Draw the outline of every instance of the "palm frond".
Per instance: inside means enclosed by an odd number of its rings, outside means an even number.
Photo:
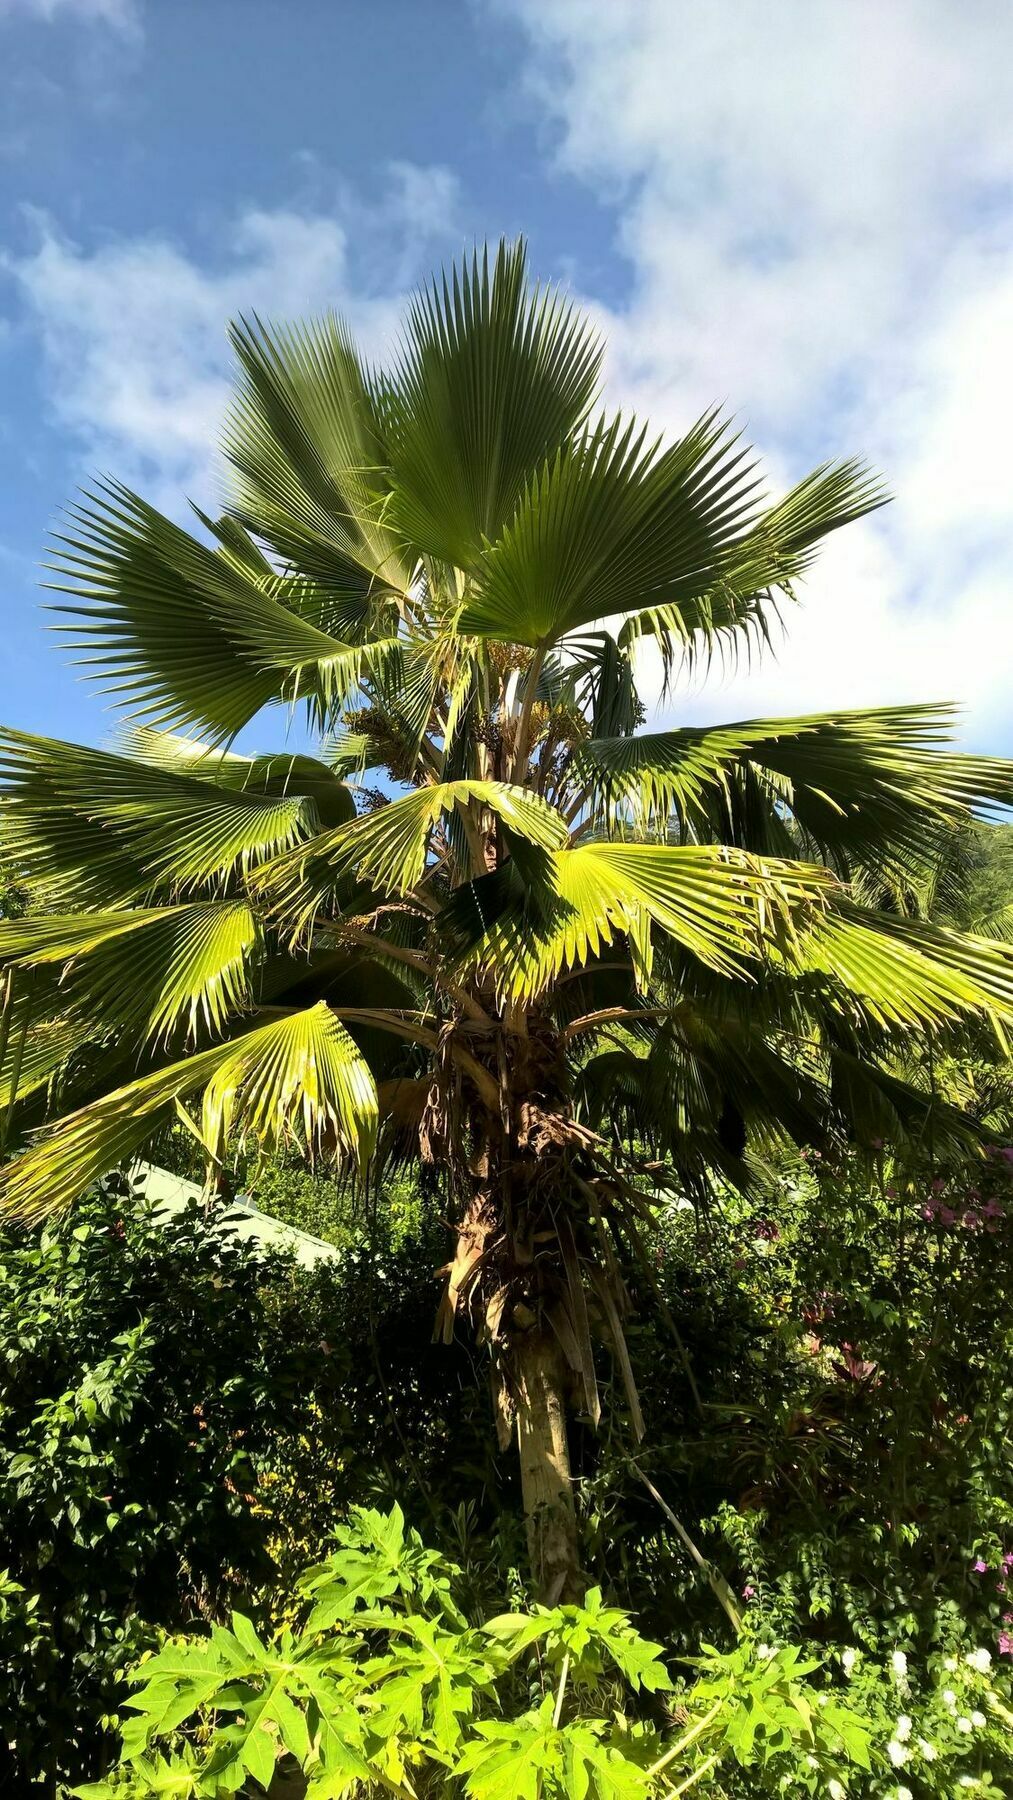
[[[629,737],[591,739],[577,750],[577,767],[610,806],[629,809],[635,818],[664,825],[674,816],[685,829],[763,852],[786,817],[794,819],[802,844],[853,857],[892,855],[902,859],[925,855],[927,834],[966,816],[981,803],[1013,805],[1013,761],[958,754],[951,747],[953,708],[921,705],[860,710],[790,719],[751,720],[714,728],[689,728]]]
[[[485,543],[496,538],[513,513],[532,470],[566,441],[586,416],[597,389],[602,348],[587,322],[554,292],[528,289],[525,246],[500,243],[491,268],[487,250],[416,296],[408,312],[400,358],[391,378],[378,386],[391,469],[390,521],[405,541],[423,553],[467,571],[476,567]]]
[[[996,940],[974,938],[936,926],[860,908],[842,897],[814,918],[810,933],[801,939],[798,970],[830,976],[874,1023],[895,1030],[916,1026],[938,1028],[977,1014],[990,1019],[1000,1034],[1013,1020],[1013,948]]]
[[[250,964],[261,938],[255,918],[247,903],[232,900],[158,909],[28,916],[16,921],[0,921],[0,964],[9,961],[26,968],[52,963],[63,967],[63,986],[67,1009],[90,1022],[96,1031],[138,1032],[148,1039],[168,1037],[182,1024],[192,1037],[199,1027],[213,1033],[223,1032],[231,1017],[251,1008]]]
[[[652,637],[661,649],[667,681],[680,658],[692,662],[702,653],[709,657],[716,649],[734,657],[741,642],[754,640],[761,646],[769,641],[769,617],[776,612],[775,594],[793,595],[793,583],[806,571],[816,544],[826,535],[884,505],[890,496],[862,462],[852,460],[820,467],[759,516],[738,537],[714,572],[710,585],[693,592],[639,602],[620,633],[620,644],[629,649],[644,637]]]
[[[276,795],[243,791],[108,753],[21,733],[0,731],[0,774],[7,783],[4,805],[5,833],[10,844],[54,895],[85,906],[110,906],[156,893],[169,894],[206,884],[219,888],[235,873],[249,869],[309,836],[320,824],[315,806],[300,795]]]
[[[247,756],[192,737],[135,726],[121,731],[117,741],[128,758],[171,772],[187,775],[241,792],[282,797],[297,795],[313,802],[323,828],[345,822],[355,815],[354,799],[343,774],[358,766],[356,749],[347,743],[328,761],[307,754],[283,752]]]
[[[231,737],[271,700],[309,699],[329,717],[356,691],[365,670],[397,652],[396,634],[354,645],[330,635],[309,614],[306,583],[273,573],[254,574],[235,557],[201,543],[120,483],[106,482],[70,512],[74,533],[56,536],[50,566],[59,578],[49,586],[74,600],[57,608],[72,623],[58,627],[103,686],[132,717],[156,726],[209,732],[220,739]]]
[[[450,932],[460,938],[471,928],[473,938],[459,949],[459,968],[488,975],[502,995],[512,1000],[533,999],[560,973],[596,959],[620,934],[626,938],[643,979],[649,975],[652,957],[652,927],[709,968],[727,976],[748,977],[749,965],[770,945],[791,943],[797,916],[820,904],[828,882],[827,872],[798,863],[765,861],[714,847],[591,843],[546,853],[536,884],[526,887],[514,880],[505,900],[497,903],[497,884],[504,884],[504,870],[466,885],[453,895],[443,917]]]
[[[587,432],[579,442],[558,453],[530,478],[517,512],[484,557],[475,595],[463,608],[458,629],[477,636],[537,646],[549,645],[590,623],[629,611],[692,602],[712,588],[737,539],[755,519],[757,479],[747,453],[713,414],[666,450],[647,440],[646,429],[618,417]]]
[[[318,835],[304,850],[277,859],[263,869],[256,884],[267,892],[277,915],[299,929],[350,874],[384,893],[405,895],[417,885],[426,870],[434,827],[442,817],[469,806],[496,816],[511,833],[544,850],[561,846],[567,839],[566,825],[557,811],[529,789],[504,783],[466,779],[431,785],[407,794],[335,831]]]
[[[324,606],[317,621],[326,629],[360,642],[387,596],[405,593],[413,574],[384,519],[390,496],[386,449],[373,393],[345,326],[333,314],[308,323],[272,326],[255,317],[237,321],[230,334],[239,365],[239,383],[226,423],[224,447],[233,471],[232,505],[235,513],[283,559],[316,580]]]
[[[206,1143],[223,1148],[226,1139],[252,1138],[266,1150],[286,1143],[359,1161],[369,1155],[376,1137],[376,1084],[356,1045],[328,1007],[322,1003],[276,1019],[237,1038],[165,1067],[108,1094],[55,1124],[27,1151],[0,1170],[0,1216],[28,1221],[66,1207],[100,1176],[135,1157],[150,1137],[169,1120],[177,1101],[203,1088],[203,1133]]]

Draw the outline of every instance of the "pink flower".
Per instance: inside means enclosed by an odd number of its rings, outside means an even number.
[[[988,1563],[979,1557],[974,1562],[972,1566],[975,1573],[985,1573],[988,1569]]]
[[[998,1644],[999,1654],[1013,1657],[1013,1634],[1007,1631],[1004,1631],[999,1634]]]
[[[1013,1146],[1006,1146],[1001,1151],[1001,1158],[1008,1163],[1013,1162]]]
[[[939,1193],[943,1191],[945,1187],[945,1181],[941,1178],[935,1178],[931,1184],[931,1188],[934,1193]]]
[[[1003,1556],[1002,1561],[1002,1565],[1004,1569],[1008,1569],[1013,1568],[1013,1551],[1007,1551]]]
[[[964,1214],[963,1224],[970,1229],[974,1229],[981,1222],[979,1212],[971,1210]]]
[[[939,1212],[940,1221],[945,1225],[953,1225],[956,1221],[957,1214],[951,1209],[947,1207],[942,1207]]]
[[[755,1588],[752,1586],[747,1584],[742,1591],[742,1597],[747,1601],[751,1600],[755,1595]]]
[[[1013,1611],[1005,1611],[1002,1616],[1002,1620],[1004,1624],[1013,1623]]]
[[[921,1210],[921,1215],[924,1220],[930,1221],[934,1220],[936,1208],[930,1203],[926,1203]]]

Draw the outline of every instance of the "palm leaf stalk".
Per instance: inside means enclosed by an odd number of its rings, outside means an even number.
[[[882,489],[858,463],[827,465],[771,504],[750,453],[714,414],[666,444],[632,419],[603,416],[598,398],[601,348],[587,322],[556,293],[530,289],[522,247],[499,246],[419,294],[388,370],[367,369],[337,319],[283,328],[248,319],[233,328],[238,377],[223,441],[230,482],[224,515],[184,531],[119,484],[102,485],[75,506],[50,558],[63,630],[126,717],[122,742],[102,752],[8,730],[0,742],[10,863],[29,870],[43,910],[0,923],[3,1005],[0,1114],[24,1146],[0,1173],[0,1204],[22,1220],[71,1204],[89,1182],[182,1117],[217,1172],[244,1141],[331,1161],[342,1179],[375,1179],[397,1159],[438,1167],[455,1222],[437,1329],[447,1339],[467,1321],[490,1351],[501,1441],[517,1438],[534,1576],[543,1595],[571,1594],[581,1582],[566,1421],[599,1416],[599,1341],[612,1352],[635,1436],[643,1429],[623,1328],[633,1287],[650,1285],[649,1232],[673,1194],[703,1196],[714,1179],[754,1184],[777,1144],[971,1135],[968,1120],[896,1072],[897,1046],[980,1023],[1000,1036],[1013,1019],[1013,949],[867,904],[869,892],[914,885],[954,823],[1013,796],[1012,765],[955,753],[945,707],[917,707],[645,732],[636,672],[645,638],[667,671],[761,646],[825,536],[883,503]],[[321,740],[318,755],[239,755],[233,740],[270,703],[303,708]]]

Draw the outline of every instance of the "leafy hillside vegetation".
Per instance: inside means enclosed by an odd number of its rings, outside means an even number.
[[[418,295],[388,369],[367,368],[340,323],[235,325],[236,390],[225,428],[226,510],[187,531],[118,483],[102,483],[72,509],[49,559],[69,637],[125,715],[118,743],[100,750],[3,731],[0,1061],[3,1109],[0,1484],[11,1526],[0,1608],[9,1781],[48,1794],[367,1793],[633,1797],[679,1794],[1003,1795],[1013,1771],[1009,1300],[1013,858],[1000,810],[1013,803],[1013,764],[956,752],[945,707],[902,707],[697,728],[670,725],[676,673],[760,648],[826,537],[885,501],[861,464],[826,465],[773,499],[749,453],[714,414],[668,445],[599,402],[600,344],[564,298],[530,287],[522,248],[500,246]],[[241,1186],[271,1211],[336,1243],[338,1259],[309,1272],[223,1241],[215,1214]],[[205,1204],[169,1226],[148,1217],[126,1173],[141,1152],[204,1182]],[[274,704],[299,712],[318,740],[313,753],[239,754],[234,739]],[[665,712],[649,721],[637,677],[664,672]]]

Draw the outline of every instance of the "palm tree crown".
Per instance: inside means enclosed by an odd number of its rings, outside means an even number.
[[[825,535],[883,503],[883,492],[858,463],[824,465],[771,505],[750,454],[714,414],[666,445],[633,420],[600,414],[600,347],[588,324],[556,294],[529,289],[522,248],[501,246],[416,297],[390,368],[367,369],[337,319],[278,329],[250,319],[232,330],[239,375],[223,438],[230,479],[225,512],[188,533],[118,483],[104,483],[74,509],[52,559],[69,636],[129,718],[115,752],[8,732],[0,740],[7,854],[44,895],[44,909],[0,923],[0,1065],[8,1132],[45,1127],[0,1174],[0,1202],[25,1219],[62,1205],[181,1116],[218,1170],[241,1141],[292,1145],[359,1175],[397,1157],[439,1164],[456,1211],[457,1244],[446,1271],[442,1329],[466,1311],[492,1351],[503,1432],[517,1423],[536,1565],[556,1591],[572,1574],[564,1411],[598,1412],[592,1335],[610,1342],[639,1418],[623,1337],[624,1277],[665,1194],[703,1188],[713,1170],[747,1184],[777,1138],[868,1137],[965,1126],[895,1069],[897,1043],[984,1016],[999,1030],[1013,1015],[1013,951],[871,905],[868,897],[915,881],[939,838],[974,805],[1012,798],[1013,764],[953,753],[945,707],[915,707],[645,732],[635,673],[646,639],[665,671],[759,644]],[[304,709],[321,740],[319,754],[238,755],[234,737],[271,702]]]

